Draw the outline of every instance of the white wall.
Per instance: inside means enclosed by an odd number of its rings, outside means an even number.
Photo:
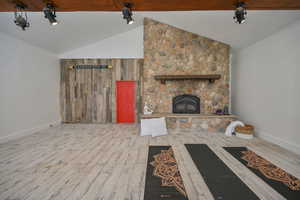
[[[58,57],[42,49],[33,46],[4,34],[0,33],[0,120],[0,141],[4,141],[24,135],[29,134],[50,126],[48,125],[60,122],[59,109],[59,82],[60,78],[59,71],[59,61]]]
[[[95,43],[90,45],[86,46],[67,52],[63,53],[60,58],[98,58],[143,58],[143,25],[136,28],[127,32],[121,33]]]
[[[300,77],[299,79],[300,71],[300,21],[295,22],[297,23],[292,24],[278,32],[248,47],[241,50],[234,54],[234,62],[232,65],[232,104],[233,112],[241,117],[241,119],[256,126],[258,135],[263,138],[300,154]]]

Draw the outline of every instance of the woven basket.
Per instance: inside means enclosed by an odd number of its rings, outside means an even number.
[[[242,134],[253,134],[254,132],[254,126],[247,124],[244,126],[238,126],[235,128],[235,132]]]

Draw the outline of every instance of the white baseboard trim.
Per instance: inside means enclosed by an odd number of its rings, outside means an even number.
[[[57,126],[61,124],[61,121],[52,121],[54,122],[50,122],[46,124],[45,124],[35,127],[19,131],[15,132],[3,137],[0,137],[0,143],[3,143],[20,138],[26,136],[33,134],[37,132],[48,128],[51,127]]]
[[[300,154],[300,144],[291,143],[291,142],[284,140],[280,138],[274,136],[270,134],[265,131],[261,130],[256,130],[256,136],[260,138],[265,140],[274,144],[276,144],[284,148],[297,154]]]

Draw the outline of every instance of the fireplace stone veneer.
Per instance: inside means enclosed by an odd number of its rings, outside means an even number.
[[[142,94],[142,109],[146,104],[155,113],[173,113],[172,103],[174,96],[185,94],[192,94],[201,99],[200,108],[201,114],[208,114],[215,113],[217,109],[222,109],[226,106],[229,107],[229,84],[230,80],[229,65],[230,46],[226,44],[203,37],[150,19],[145,18],[144,25],[144,64],[142,74],[142,84],[141,88]],[[198,75],[215,76],[216,80],[213,83],[208,81],[193,79]],[[164,84],[160,83],[162,79],[166,80]]]

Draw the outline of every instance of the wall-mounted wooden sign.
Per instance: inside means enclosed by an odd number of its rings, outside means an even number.
[[[74,66],[70,66],[69,69],[78,69],[76,70],[83,69],[112,69],[112,66],[110,65],[72,65]]]

